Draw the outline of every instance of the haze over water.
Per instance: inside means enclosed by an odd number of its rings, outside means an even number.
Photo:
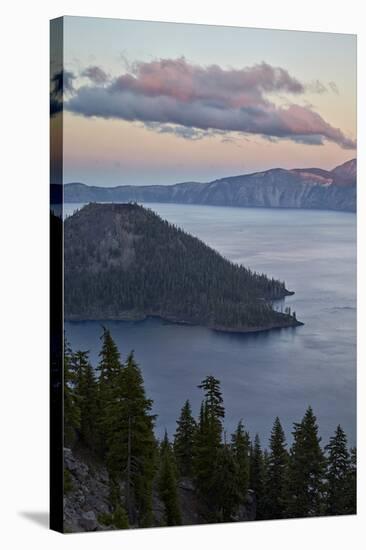
[[[174,433],[178,415],[185,400],[190,399],[196,416],[202,395],[196,387],[206,375],[212,374],[221,380],[226,410],[225,427],[230,434],[241,417],[253,436],[257,431],[265,445],[275,416],[279,416],[289,438],[293,422],[301,419],[307,406],[311,404],[318,419],[321,434],[326,441],[339,423],[346,430],[350,444],[356,443],[356,216],[350,213],[319,211],[238,208],[166,204],[146,204],[164,218],[198,237],[229,259],[252,269],[285,281],[288,289],[297,293],[285,300],[305,326],[247,335],[217,333],[206,328],[175,325],[152,319],[142,322],[106,322],[124,358],[132,348],[143,371],[147,393],[154,401],[154,412],[158,415],[156,426],[159,436],[166,427],[170,436]],[[100,322],[67,322],[66,333],[73,349],[90,350],[92,364],[97,365],[101,330]],[[66,215],[81,205],[65,205]]]

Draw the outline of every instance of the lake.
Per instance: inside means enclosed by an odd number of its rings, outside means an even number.
[[[318,419],[321,434],[326,441],[339,423],[344,428],[352,445],[356,443],[356,216],[351,213],[324,211],[243,208],[166,204],[146,204],[163,218],[183,228],[217,250],[228,259],[286,282],[286,287],[296,293],[285,301],[305,326],[246,335],[218,333],[205,328],[169,324],[155,319],[138,322],[106,322],[124,358],[132,348],[143,372],[147,393],[154,401],[154,411],[157,415],[156,430],[159,436],[167,429],[170,436],[174,433],[176,419],[185,400],[190,398],[194,413],[198,414],[202,393],[196,387],[206,375],[212,374],[221,380],[226,411],[225,428],[230,435],[241,417],[252,436],[257,432],[266,446],[274,418],[278,415],[290,440],[293,422],[301,419],[308,405],[312,406]],[[101,327],[99,322],[67,322],[64,329],[73,349],[89,350],[93,366],[97,363],[100,344]],[[65,215],[69,214],[82,205],[65,204]]]

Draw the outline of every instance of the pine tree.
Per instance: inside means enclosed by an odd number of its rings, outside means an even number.
[[[294,423],[293,437],[294,439],[290,454],[289,467],[289,496],[287,510],[287,517],[299,517],[318,516],[324,513],[323,501],[325,465],[324,455],[320,446],[321,439],[318,435],[318,427],[311,406],[306,411],[301,423]]]
[[[238,508],[242,500],[242,493],[238,484],[239,472],[239,467],[232,449],[226,443],[218,450],[215,463],[212,486],[216,501],[215,506],[216,517],[213,518],[217,521],[225,522],[234,520],[234,515]]]
[[[205,400],[207,404],[207,409],[210,421],[211,420],[217,421],[221,423],[225,415],[222,395],[220,387],[220,381],[212,376],[207,376],[201,383],[197,388],[203,389],[205,394]]]
[[[270,451],[268,459],[268,463],[265,487],[265,519],[279,519],[285,517],[287,489],[288,463],[288,455],[286,447],[285,435],[279,419],[277,416],[272,429],[269,444]]]
[[[357,514],[357,452],[356,447],[352,447],[350,451],[350,460],[348,476],[347,493],[347,500],[346,509],[348,514]]]
[[[213,377],[209,375],[198,387],[205,390],[205,398],[201,406],[198,430],[197,428],[194,450],[194,476],[197,489],[202,498],[215,514],[217,502],[217,495],[215,492],[214,482],[215,466],[221,446],[224,412],[223,401],[220,386],[220,382]]]
[[[174,452],[180,476],[185,477],[192,477],[193,473],[193,462],[194,444],[197,426],[195,421],[192,415],[191,408],[189,401],[187,400],[182,408],[179,420],[177,422],[177,427],[174,439]]]
[[[349,487],[350,457],[347,445],[347,438],[345,433],[339,425],[338,426],[333,437],[331,437],[329,443],[325,448],[327,455],[326,490],[326,508],[325,512],[329,515],[340,515],[348,513]]]
[[[138,522],[139,526],[150,526],[152,521],[152,483],[155,472],[155,460],[156,444],[153,432],[154,417],[151,413],[152,401],[146,397],[142,375],[132,353],[128,357],[126,364],[115,377],[111,399],[105,411],[108,422],[106,426],[107,440],[107,464],[111,479],[122,479],[125,484],[125,504],[130,524]]]
[[[88,352],[82,351],[78,351],[73,356],[73,363],[76,376],[75,390],[78,394],[80,414],[80,427],[79,429],[80,439],[90,450],[95,451],[97,446],[97,420],[98,416],[97,389],[97,383],[92,366],[89,361]]]
[[[211,439],[208,417],[207,405],[206,401],[202,401],[200,411],[198,425],[194,443],[193,466],[195,485],[200,496],[204,499],[209,497],[209,492],[212,485],[213,465],[213,458],[211,454],[213,445]],[[216,446],[217,442],[216,443],[214,451],[216,457],[217,450]]]
[[[268,449],[264,449],[263,452],[263,485],[264,489],[263,506],[263,518],[265,514],[266,496],[266,490],[268,477],[269,463],[269,459],[270,455]]]
[[[231,436],[231,443],[234,456],[238,466],[237,484],[241,495],[241,503],[245,503],[249,487],[249,470],[250,440],[248,432],[245,431],[242,420],[240,420],[235,432]]]
[[[69,345],[65,337],[64,344],[64,441],[65,445],[72,445],[76,442],[77,432],[80,426],[80,411],[78,399],[75,389],[76,377],[73,361],[73,354]]]
[[[256,499],[256,519],[258,520],[263,519],[264,511],[264,488],[265,474],[264,459],[259,436],[256,434],[254,441],[254,445],[252,445],[250,459],[250,488],[254,491]]]
[[[113,514],[113,525],[118,529],[128,529],[129,527],[128,517],[126,512],[124,508],[119,504],[118,504]]]
[[[100,360],[97,369],[100,373],[99,378],[99,382],[100,388],[104,389],[105,387],[112,386],[115,378],[119,374],[121,366],[120,355],[118,348],[113,339],[109,330],[105,327],[103,327],[103,333],[101,337],[102,343],[102,348],[99,354]]]
[[[99,371],[98,390],[98,395],[97,399],[98,403],[99,415],[97,423],[97,441],[98,439],[97,449],[102,458],[105,458],[107,451],[106,443],[111,435],[108,430],[114,431],[114,427],[110,420],[108,413],[114,397],[113,393],[116,380],[119,376],[122,368],[119,351],[113,339],[109,330],[104,326],[101,338],[102,344],[102,348],[99,354],[100,360],[96,370]]]
[[[158,485],[159,495],[164,505],[165,511],[165,522],[167,526],[180,525],[181,523],[181,516],[177,490],[177,475],[173,452],[168,438],[167,431],[165,435],[160,447],[160,465],[158,477]]]

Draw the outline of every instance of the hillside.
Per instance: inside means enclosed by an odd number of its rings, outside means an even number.
[[[278,327],[295,326],[300,324],[293,316],[274,311],[269,301],[290,294],[283,283],[229,262],[204,243],[165,221],[151,211],[135,204],[89,204],[66,219],[64,228],[65,236],[65,319],[85,320],[90,319],[142,319],[148,316],[156,316],[174,322],[204,325],[218,330],[241,331],[265,330]]]
[[[84,451],[84,457],[68,448],[64,448],[64,454],[65,468],[67,469],[70,489],[66,493],[64,497],[64,528],[66,533],[113,530],[118,529],[113,525],[107,526],[101,522],[101,518],[111,512],[109,489],[109,477],[107,469],[90,457],[90,453]],[[182,525],[191,525],[207,523],[207,510],[197,494],[192,480],[185,478],[178,480],[177,493],[182,519]],[[237,511],[234,521],[254,521],[256,516],[256,505],[253,491],[249,490],[245,504],[241,505]],[[165,508],[155,484],[153,488],[152,499],[152,527],[164,526],[164,514]],[[120,483],[122,490],[124,484]]]
[[[278,168],[252,174],[223,178],[207,183],[187,182],[173,185],[129,186],[106,187],[88,186],[81,183],[70,183],[65,185],[64,194],[65,202],[126,202],[130,201],[217,205],[224,206],[325,209],[356,212],[356,160],[354,159],[330,171],[314,168],[286,170]]]

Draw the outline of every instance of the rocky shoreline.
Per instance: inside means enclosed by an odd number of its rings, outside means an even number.
[[[212,325],[175,319],[169,316],[133,313],[123,314],[116,316],[101,316],[89,315],[91,316],[69,315],[63,319],[66,322],[99,322],[102,324],[109,321],[134,322],[138,323],[146,321],[149,319],[156,319],[165,323],[188,326],[202,326],[214,331],[220,332],[245,334],[250,333],[264,332],[284,328],[294,328],[305,324],[292,317],[283,315],[288,318],[288,323],[284,318],[283,322],[273,323],[267,326],[243,327],[228,327],[217,325]]]

